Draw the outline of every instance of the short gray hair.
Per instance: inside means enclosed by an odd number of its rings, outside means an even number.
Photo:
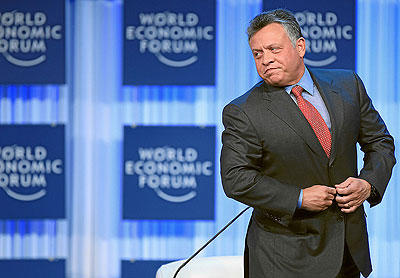
[[[250,41],[253,35],[266,26],[273,23],[278,23],[282,25],[294,47],[295,47],[297,40],[301,37],[303,37],[300,27],[293,13],[287,10],[283,9],[277,9],[265,12],[258,15],[251,20],[249,25],[247,29],[248,40]]]

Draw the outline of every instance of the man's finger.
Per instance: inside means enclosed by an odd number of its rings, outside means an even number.
[[[342,204],[344,204],[350,202],[352,200],[352,196],[351,195],[347,195],[345,196],[336,196],[336,198],[335,198],[337,203]]]
[[[335,194],[328,194],[325,199],[328,200],[332,201],[333,200],[335,199]]]
[[[331,187],[327,187],[327,193],[331,195],[336,195],[337,192],[335,188]]]
[[[353,192],[351,187],[349,186],[343,187],[339,187],[337,184],[336,189],[337,193],[343,195],[347,195],[351,193],[352,192]]]
[[[348,202],[346,203],[338,203],[338,206],[342,208],[349,209],[355,205],[351,203],[353,202]]]
[[[357,206],[352,206],[349,208],[341,208],[341,211],[344,213],[350,213],[354,212],[357,208]]]
[[[350,177],[346,179],[346,180],[339,184],[336,184],[335,187],[338,188],[338,187],[341,188],[346,188],[352,181],[352,180]]]

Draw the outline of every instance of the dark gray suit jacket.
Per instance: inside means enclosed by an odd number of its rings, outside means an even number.
[[[358,267],[364,276],[368,276],[372,269],[370,259],[364,207],[360,207],[352,214],[343,214],[335,203],[324,212],[314,213],[296,208],[300,190],[317,184],[332,186],[342,182],[349,177],[358,177],[366,180],[378,190],[380,199],[384,193],[395,163],[393,138],[389,134],[383,121],[373,106],[361,80],[353,71],[337,70],[310,70],[313,79],[326,105],[331,119],[332,145],[331,157],[328,159],[312,129],[297,106],[283,88],[272,87],[261,81],[246,93],[233,101],[224,108],[223,121],[225,128],[222,136],[223,146],[221,154],[221,173],[223,186],[227,196],[254,208],[246,238],[245,269],[250,278],[263,277],[308,277],[336,277],[340,269],[343,257],[345,241]],[[364,154],[364,166],[358,173],[356,143],[359,143]]]

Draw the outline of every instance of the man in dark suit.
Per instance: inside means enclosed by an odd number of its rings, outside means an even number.
[[[245,277],[256,278],[291,277],[320,278],[342,277],[351,278],[360,276],[360,271],[366,278],[372,271],[363,203],[367,199],[372,207],[381,201],[395,163],[393,140],[380,116],[373,106],[358,75],[352,71],[342,70],[311,70],[304,66],[305,44],[299,25],[291,12],[279,9],[258,15],[251,22],[248,29],[249,44],[253,55],[258,73],[263,80],[243,95],[234,100],[224,108],[223,117],[225,129],[222,136],[221,169],[222,183],[227,196],[254,208],[246,237],[245,260]],[[359,173],[357,167],[357,142],[361,146],[364,156],[364,165]]]

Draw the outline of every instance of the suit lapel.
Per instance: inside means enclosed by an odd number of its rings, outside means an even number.
[[[343,117],[344,113],[343,108],[343,100],[340,94],[341,89],[332,84],[334,80],[325,80],[315,75],[310,69],[310,73],[324,101],[328,111],[330,118],[331,122],[332,146],[330,160],[330,164],[334,161],[336,154],[337,149],[337,145],[340,141],[340,132],[342,129],[344,119]]]
[[[284,122],[298,134],[304,141],[315,153],[323,158],[327,158],[325,153],[313,130],[300,110],[283,88],[279,88],[270,86],[264,83],[265,90],[263,93],[263,99],[266,99],[267,108]]]

